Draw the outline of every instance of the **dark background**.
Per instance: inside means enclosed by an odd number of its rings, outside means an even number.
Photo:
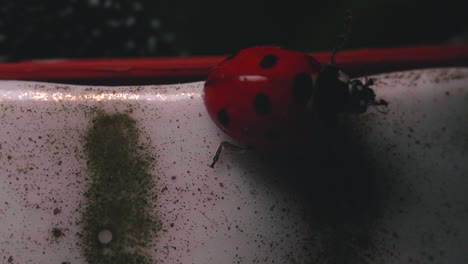
[[[46,1],[0,0],[0,61],[12,61],[46,58],[183,56],[206,55],[224,55],[249,46],[271,44],[306,52],[329,51],[335,46],[337,34],[342,33],[345,10],[353,10],[353,35],[346,48],[392,47],[423,44],[462,43],[468,40],[468,16],[465,1],[407,0],[348,0],[344,1],[258,0],[234,0],[230,1],[210,0],[52,0]]]

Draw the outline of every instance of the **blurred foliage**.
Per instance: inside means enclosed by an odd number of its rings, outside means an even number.
[[[353,11],[353,35],[346,48],[382,47],[455,42],[466,42],[468,33],[467,1],[451,0],[442,1],[428,0],[350,0],[346,1],[290,0],[240,0],[234,1],[204,0],[200,1],[186,0],[64,0],[35,1],[0,0],[0,59],[6,61],[12,61],[37,58],[78,57],[123,57],[201,55],[224,55],[249,46],[271,44],[303,51],[314,51],[331,50],[335,44],[337,35],[342,32],[345,10]]]

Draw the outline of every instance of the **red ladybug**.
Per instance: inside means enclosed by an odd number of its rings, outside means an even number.
[[[316,81],[321,68],[319,63],[312,57],[300,52],[286,50],[272,46],[261,46],[244,49],[222,62],[209,74],[204,87],[204,102],[210,116],[221,129],[237,141],[249,145],[266,145],[289,144],[302,138],[306,133],[311,124],[308,120],[310,116],[310,108],[313,97],[316,92]]]
[[[204,85],[204,103],[209,114],[216,124],[227,134],[234,139],[246,145],[287,145],[300,143],[312,135],[315,121],[314,116],[318,116],[322,121],[332,120],[338,112],[364,113],[369,105],[388,105],[384,100],[375,101],[375,92],[369,87],[373,85],[373,80],[369,79],[364,83],[358,80],[352,80],[334,65],[334,57],[343,44],[350,33],[350,28],[348,24],[347,32],[342,36],[342,43],[336,47],[332,53],[329,64],[323,67],[312,57],[304,53],[287,50],[273,46],[261,46],[244,49],[234,55],[227,58],[211,71]],[[237,148],[229,143],[223,142],[218,149],[211,166],[218,160],[222,147]]]

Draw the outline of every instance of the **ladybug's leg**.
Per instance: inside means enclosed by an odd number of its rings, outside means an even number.
[[[245,148],[235,145],[226,141],[223,141],[219,146],[214,157],[212,162],[211,165],[208,165],[212,168],[214,168],[215,163],[218,161],[220,156],[223,149],[223,148],[231,151],[238,152],[242,152],[249,148],[250,147]]]

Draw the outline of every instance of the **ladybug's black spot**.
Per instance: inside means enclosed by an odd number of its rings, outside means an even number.
[[[271,113],[272,109],[272,105],[269,96],[263,93],[258,93],[255,97],[253,101],[254,108],[256,113],[258,114],[265,115]]]
[[[264,56],[260,63],[260,67],[264,69],[272,68],[273,67],[277,64],[278,58],[277,56],[273,55],[267,55],[265,56]]]
[[[217,117],[219,122],[225,127],[227,127],[229,124],[230,120],[228,115],[225,109],[220,109],[222,110],[218,111]]]
[[[295,101],[299,104],[304,105],[308,103],[311,96],[312,96],[314,88],[313,81],[309,74],[305,73],[298,73],[295,78],[292,89],[292,95]]]

